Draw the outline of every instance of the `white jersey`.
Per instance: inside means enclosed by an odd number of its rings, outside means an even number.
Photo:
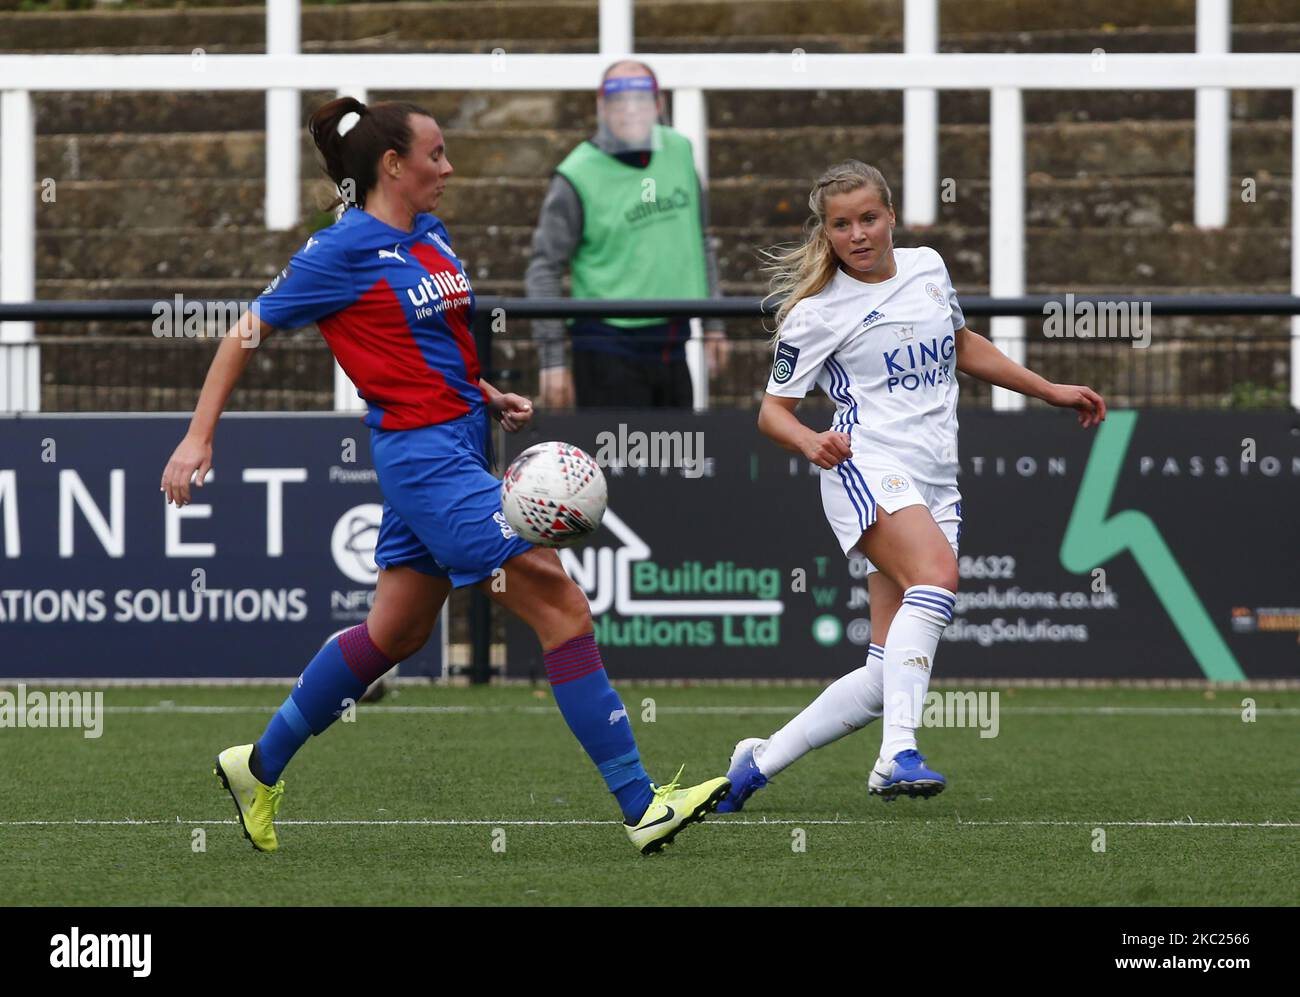
[[[955,486],[958,471],[957,428],[956,332],[966,324],[944,262],[933,248],[895,248],[896,275],[879,283],[864,283],[839,270],[824,290],[795,304],[782,325],[767,393],[802,399],[816,383],[837,403],[831,430],[849,433],[855,459],[887,460],[923,483]]]

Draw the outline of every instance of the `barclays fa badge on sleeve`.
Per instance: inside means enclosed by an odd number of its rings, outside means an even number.
[[[773,368],[773,381],[778,384],[784,384],[790,380],[794,373],[800,349],[784,342],[778,344],[775,356]]]

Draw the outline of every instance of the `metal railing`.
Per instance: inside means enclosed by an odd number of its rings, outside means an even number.
[[[1300,296],[1278,295],[1181,296],[1081,295],[1069,299],[1076,308],[1084,303],[1150,306],[1149,345],[1134,349],[1134,340],[1107,338],[1050,338],[1041,329],[1024,341],[1024,362],[1051,381],[1090,384],[1123,407],[1274,408],[1287,406],[1294,344],[1285,316],[1300,314]],[[139,325],[135,334],[42,335],[30,344],[0,344],[0,411],[189,411],[194,407],[217,340],[155,337],[150,332],[154,301],[51,301],[0,306],[0,320],[107,324],[113,327]],[[534,395],[538,385],[537,349],[525,320],[535,318],[650,316],[727,318],[731,356],[726,368],[711,377],[708,395],[713,406],[751,407],[762,397],[772,359],[764,325],[776,304],[748,298],[683,301],[586,301],[479,296],[475,332],[485,376],[504,389]],[[337,411],[331,353],[313,329],[272,334],[259,347],[230,402],[231,410]],[[983,318],[1001,315],[1042,318],[1045,306],[1066,304],[1062,296],[1039,295],[1005,299],[969,294],[959,300],[975,329]],[[17,353],[40,350],[41,383],[18,390],[5,377],[23,366],[13,360]],[[962,376],[962,405],[986,407],[993,403],[990,386]]]
[[[902,90],[904,97],[904,223],[922,224],[933,215],[937,186],[937,89],[987,90],[990,94],[990,292],[1011,298],[1024,292],[1025,270],[1023,90],[1196,90],[1195,221],[1203,227],[1227,223],[1229,153],[1228,90],[1285,88],[1293,93],[1293,121],[1300,121],[1300,57],[1293,54],[1227,54],[1231,21],[1229,0],[1198,0],[1196,54],[1112,55],[1099,48],[1088,54],[1005,55],[937,54],[937,0],[910,0],[905,6],[904,53],[878,55],[791,53],[767,54],[637,54],[655,67],[662,88],[674,95],[674,125],[692,141],[700,174],[707,181],[706,90],[839,90],[849,81],[869,81],[873,89]],[[600,0],[599,54],[517,54],[498,49],[486,55],[300,55],[298,0],[287,0],[267,7],[267,55],[255,55],[19,55],[0,55],[0,301],[27,301],[35,296],[35,135],[31,91],[185,91],[260,90],[266,93],[266,218],[269,229],[289,229],[298,221],[299,95],[305,89],[324,89],[365,99],[369,89],[408,90],[415,79],[431,89],[486,90],[590,90],[608,61],[633,52],[632,0]],[[1016,360],[1024,359],[1025,325],[1018,315],[996,315],[990,328],[991,338]],[[30,397],[40,380],[39,351],[13,352],[6,375]],[[1291,198],[1292,291],[1300,295],[1300,197]],[[1289,397],[1300,408],[1300,316],[1292,316],[1293,345]],[[0,343],[30,343],[35,331],[25,322],[0,323]],[[1022,396],[995,388],[994,408],[1020,408]],[[352,388],[336,368],[335,389],[339,407],[346,408]],[[1293,162],[1300,162],[1300,126],[1292,138]],[[698,373],[701,354],[695,349],[688,360]]]

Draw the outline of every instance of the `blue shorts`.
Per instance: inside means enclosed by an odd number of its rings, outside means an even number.
[[[374,558],[378,567],[409,566],[429,575],[450,578],[455,588],[489,579],[495,569],[534,546],[516,535],[503,516],[500,495],[501,481],[490,472],[487,459],[488,423],[481,410],[442,424],[404,430],[371,429],[371,449],[378,480],[385,501]]]

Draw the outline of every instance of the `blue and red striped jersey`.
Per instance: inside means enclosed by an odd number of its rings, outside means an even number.
[[[483,409],[486,399],[479,382],[480,368],[471,329],[476,300],[462,263],[454,254],[445,225],[431,214],[416,214],[412,232],[395,229],[359,208],[351,208],[333,225],[314,234],[252,305],[259,319],[273,328],[295,329],[315,322],[336,358],[369,406],[365,424],[382,429],[407,429],[440,423]]]

